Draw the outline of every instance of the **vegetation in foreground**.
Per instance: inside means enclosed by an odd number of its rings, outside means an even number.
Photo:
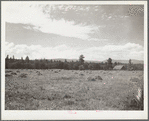
[[[112,70],[108,71],[99,70],[101,71],[89,70],[81,70],[83,71],[75,70],[51,69],[46,70],[28,69],[6,69],[5,78],[5,109],[8,110],[143,110],[143,94],[139,101],[137,97],[138,93],[138,89],[142,89],[143,93],[143,71],[116,71]]]

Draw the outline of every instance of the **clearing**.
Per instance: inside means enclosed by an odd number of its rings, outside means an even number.
[[[47,70],[27,69],[5,69],[5,109],[8,110],[141,110],[140,106],[139,102],[136,101],[135,97],[138,93],[138,88],[143,86],[143,71],[118,71],[110,70],[112,71],[96,70],[85,70],[81,71],[77,70],[71,70],[51,69]]]

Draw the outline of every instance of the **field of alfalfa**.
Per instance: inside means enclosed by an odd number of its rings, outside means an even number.
[[[118,71],[110,70],[112,71],[94,70],[85,70],[81,71],[77,70],[63,70],[57,69],[41,70],[9,69],[5,69],[5,109],[8,110],[143,110],[143,97],[140,101],[137,97],[138,93],[138,89],[142,89],[143,85],[143,71]],[[143,90],[140,91],[143,92]]]

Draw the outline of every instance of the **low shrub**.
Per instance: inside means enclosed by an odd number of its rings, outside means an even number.
[[[18,73],[20,73],[20,71],[15,71]]]
[[[130,81],[135,82],[140,82],[140,79],[135,77],[134,78],[130,78]]]
[[[96,81],[96,79],[92,77],[88,77],[87,80],[88,81]]]
[[[38,75],[42,75],[39,71],[38,74]]]
[[[71,96],[66,94],[63,98],[71,98]]]
[[[103,80],[100,76],[96,76],[95,79],[99,80]]]
[[[19,77],[24,78],[28,77],[27,76],[27,74],[23,73],[19,75]]]
[[[7,73],[13,72],[11,71],[4,71]]]
[[[5,74],[5,77],[11,77],[13,75],[7,74]]]
[[[84,74],[80,74],[80,76],[84,76]]]
[[[91,76],[87,77],[87,81],[94,81],[99,80],[103,80],[100,76],[90,77]]]
[[[14,72],[10,73],[13,75],[17,75],[18,74]]]

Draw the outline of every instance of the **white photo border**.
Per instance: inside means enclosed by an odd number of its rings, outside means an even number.
[[[147,33],[148,33],[147,29],[148,25],[147,20],[147,1],[91,1],[42,1],[2,1],[1,4],[1,11],[2,9],[1,16],[2,19],[1,24],[1,43],[2,47],[1,56],[1,116],[2,120],[66,120],[71,119],[71,120],[75,119],[79,120],[92,119],[100,120],[101,119],[146,119],[148,118],[148,69],[148,46],[147,48],[148,42]],[[87,111],[83,110],[74,110],[71,112],[76,112],[76,114],[74,113],[69,114],[69,110],[61,110],[63,111],[57,110],[50,111],[32,110],[24,110],[26,111],[18,110],[5,110],[5,8],[8,2],[9,3],[15,4],[16,2],[19,3],[24,3],[22,2],[28,3],[32,3],[53,4],[85,4],[94,5],[92,4],[101,5],[130,5],[128,4],[137,5],[144,5],[144,66],[145,64],[144,68],[144,93],[146,98],[144,98],[144,111],[101,111],[97,112],[94,110]]]

